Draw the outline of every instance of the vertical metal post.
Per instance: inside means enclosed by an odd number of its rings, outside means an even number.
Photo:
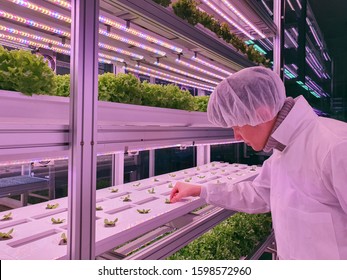
[[[273,9],[274,17],[273,15],[274,22],[276,26],[276,34],[274,38],[274,42],[273,57],[273,64],[274,72],[281,76],[282,81],[283,79],[284,69],[283,62],[283,58],[284,36],[284,14],[285,0],[274,0],[273,5]]]
[[[149,151],[149,177],[151,177],[155,176],[155,151],[156,150],[152,149],[150,150]]]
[[[307,1],[305,0],[301,0],[301,5],[302,7],[300,12],[300,16],[298,24],[298,43],[297,60],[298,70],[298,79],[304,83],[305,85],[306,67],[306,59],[305,61],[306,55],[306,28],[307,6]]]
[[[205,145],[201,146],[197,146],[197,166],[198,166],[209,163],[211,161],[211,157],[210,156],[211,152],[210,145]]]
[[[124,154],[123,152],[121,153],[113,154],[112,157],[112,186],[113,186],[125,183],[124,182]]]
[[[151,84],[155,84],[155,79],[157,79],[153,76],[150,76],[150,82]]]
[[[71,41],[72,45],[71,50],[71,76],[70,121],[70,146],[68,197],[69,206],[68,243],[67,255],[69,259],[95,259],[95,214],[96,168],[97,114],[98,74],[98,54],[99,0],[71,0],[72,10]]]
[[[115,72],[113,73],[117,74],[121,73],[125,73],[125,67],[124,69],[123,65],[121,65],[118,63],[116,63],[115,66]]]
[[[197,91],[197,95],[200,96],[204,96],[205,94],[204,90],[198,88]]]

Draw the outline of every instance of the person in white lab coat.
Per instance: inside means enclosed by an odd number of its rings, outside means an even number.
[[[273,151],[271,157],[265,161],[259,175],[252,181],[241,182],[236,184],[226,183],[203,186],[177,182],[170,195],[171,202],[176,202],[187,196],[199,196],[205,199],[207,203],[246,213],[263,213],[271,211],[277,247],[277,252],[280,259],[347,259],[347,124],[333,119],[318,117],[302,95],[295,99],[285,97],[285,88],[279,77],[272,71],[263,67],[251,67],[240,71],[222,81],[216,88],[210,98],[208,109],[209,120],[217,126],[232,128],[236,139],[243,140],[255,150]]]

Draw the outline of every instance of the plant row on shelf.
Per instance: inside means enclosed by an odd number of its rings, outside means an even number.
[[[179,17],[183,19],[188,21],[191,25],[195,25],[200,24],[215,33],[218,37],[223,39],[226,42],[230,44],[238,51],[246,55],[249,60],[259,65],[263,65],[270,68],[270,60],[256,50],[252,45],[248,45],[240,38],[230,31],[229,25],[225,22],[221,22],[212,16],[198,8],[199,1],[191,0],[179,0],[171,5],[175,14]],[[171,4],[171,0],[152,0],[155,2],[165,7],[167,7]]]
[[[191,111],[197,111],[206,112],[209,96],[201,96],[193,97],[187,90],[181,90],[178,86],[171,84],[165,85],[151,84],[147,82],[140,82],[134,75],[121,73],[116,75],[112,73],[106,73],[98,76],[98,88],[99,100],[130,104],[169,108]],[[0,90],[8,90],[17,91],[27,95],[38,94],[61,96],[69,97],[70,91],[70,75],[55,75],[51,68],[50,69],[41,56],[37,56],[27,51],[21,50],[13,50],[9,51],[0,46]]]
[[[253,252],[257,245],[269,235],[272,227],[272,223],[270,214],[254,214],[238,213],[224,221],[203,235],[193,241],[168,258],[168,259],[173,260],[238,260],[245,256],[247,256]]]

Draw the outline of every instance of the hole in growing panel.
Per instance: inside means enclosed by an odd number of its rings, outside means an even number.
[[[47,212],[46,213],[37,215],[32,217],[34,219],[40,219],[53,215],[67,211],[67,208],[63,208],[61,209],[51,210],[47,210]]]
[[[151,201],[157,200],[159,198],[155,197],[151,197],[147,198],[137,202],[136,204],[139,205],[141,205]]]
[[[2,225],[0,225],[0,229],[7,228],[7,227],[11,227],[22,224],[29,222],[31,221],[28,219],[20,219],[22,220],[12,221]]]
[[[31,243],[36,241],[42,239],[46,238],[60,232],[60,231],[54,229],[43,232],[25,238],[8,243],[8,245],[14,248],[15,248]]]
[[[125,205],[125,206],[120,207],[106,211],[105,213],[109,214],[113,214],[121,212],[129,209],[133,207],[134,206],[129,205]]]
[[[111,198],[109,199],[116,198],[122,196],[124,196],[130,194],[130,192],[123,192],[121,193],[117,193],[109,196],[106,198]]]

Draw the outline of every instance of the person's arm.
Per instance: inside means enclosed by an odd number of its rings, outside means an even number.
[[[270,174],[271,158],[264,162],[263,167],[259,175],[252,181],[247,181],[234,184],[233,183],[207,184],[206,186],[202,186],[178,182],[172,191],[170,196],[171,202],[175,202],[187,196],[199,196],[204,199],[210,204],[237,211],[249,213],[264,213],[270,211]]]
[[[322,178],[325,185],[330,192],[335,196],[343,211],[347,214],[347,147],[347,142],[345,141],[333,147],[329,152],[323,162],[322,169]]]

